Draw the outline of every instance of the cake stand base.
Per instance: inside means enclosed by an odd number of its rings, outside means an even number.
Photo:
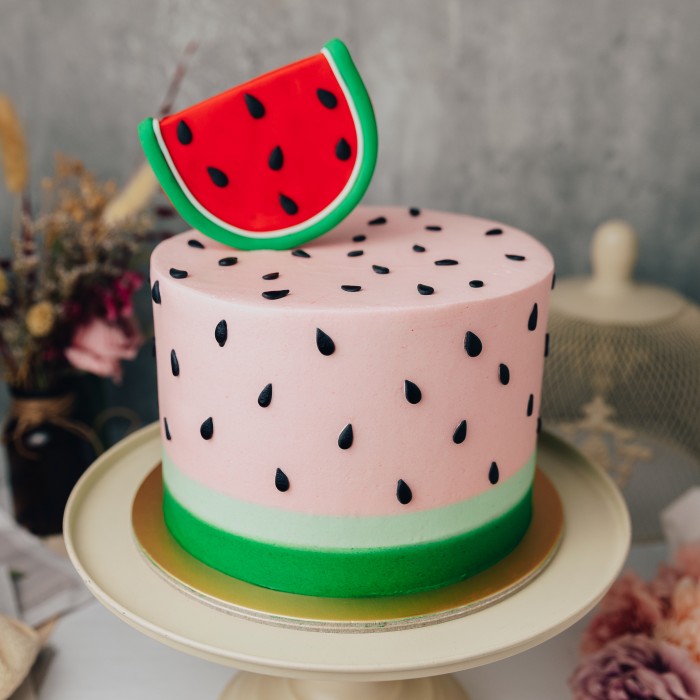
[[[351,682],[317,681],[281,678],[246,672],[240,672],[234,678],[221,695],[219,700],[302,700],[468,700],[468,695],[451,675],[447,675],[408,680],[368,682]]]

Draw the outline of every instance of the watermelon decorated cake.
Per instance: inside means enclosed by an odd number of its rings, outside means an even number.
[[[463,579],[498,561],[516,546],[529,526],[549,293],[553,282],[553,258],[539,242],[515,228],[472,217],[419,209],[358,207],[323,237],[291,250],[235,250],[194,230],[162,242],[152,254],[151,271],[163,453],[164,513],[167,527],[181,546],[199,560],[234,577],[277,590],[317,596],[349,597],[393,595],[439,587]],[[192,143],[206,137],[192,128]]]

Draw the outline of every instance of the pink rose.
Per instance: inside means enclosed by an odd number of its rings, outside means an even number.
[[[656,628],[655,632],[657,637],[685,649],[694,658],[696,662],[700,663],[700,582],[690,577],[683,577],[676,585],[669,600],[671,604],[667,619],[663,620]]]
[[[660,602],[650,591],[648,585],[632,572],[627,572],[616,581],[602,600],[598,613],[595,615],[584,633],[581,645],[581,653],[586,654],[596,652],[611,640],[628,633],[652,636],[655,626],[662,620],[662,610]]]
[[[111,323],[99,318],[94,318],[88,323],[78,327],[73,336],[70,347],[66,349],[65,355],[72,367],[103,377],[109,377],[118,384],[122,377],[121,360],[134,359],[142,342],[142,337],[135,322]]]
[[[652,639],[642,635],[627,635],[611,641],[595,653],[583,659],[569,680],[569,685],[576,700],[697,700],[700,696],[700,670],[684,650],[661,641]]]

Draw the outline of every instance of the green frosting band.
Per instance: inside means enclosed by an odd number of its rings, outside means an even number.
[[[520,541],[532,519],[531,489],[507,512],[475,529],[447,539],[412,545],[376,548],[346,549],[289,547],[244,537],[224,531],[195,516],[183,507],[164,484],[164,515],[166,524],[173,536],[185,550],[206,564],[233,577],[272,589],[306,595],[329,597],[356,597],[397,595],[435,588],[464,579],[492,565],[509,553]]]
[[[415,510],[389,515],[355,516],[322,515],[275,508],[237,499],[208,487],[184,473],[163,449],[163,479],[173,498],[184,508],[196,517],[223,531],[259,541],[263,541],[294,548],[348,549],[407,546],[429,541],[444,540],[478,528],[509,510],[522,500],[533,482],[536,458],[535,451],[523,466],[511,476],[479,494],[455,503],[425,510]]]

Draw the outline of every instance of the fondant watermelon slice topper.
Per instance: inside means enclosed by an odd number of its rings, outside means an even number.
[[[334,38],[316,55],[281,68],[160,120],[148,118],[138,126],[142,147],[162,187],[184,220],[213,239],[241,249],[283,249],[297,246],[330,230],[349,214],[365,193],[373,174],[377,152],[377,134],[374,113],[367,91],[344,43]]]

